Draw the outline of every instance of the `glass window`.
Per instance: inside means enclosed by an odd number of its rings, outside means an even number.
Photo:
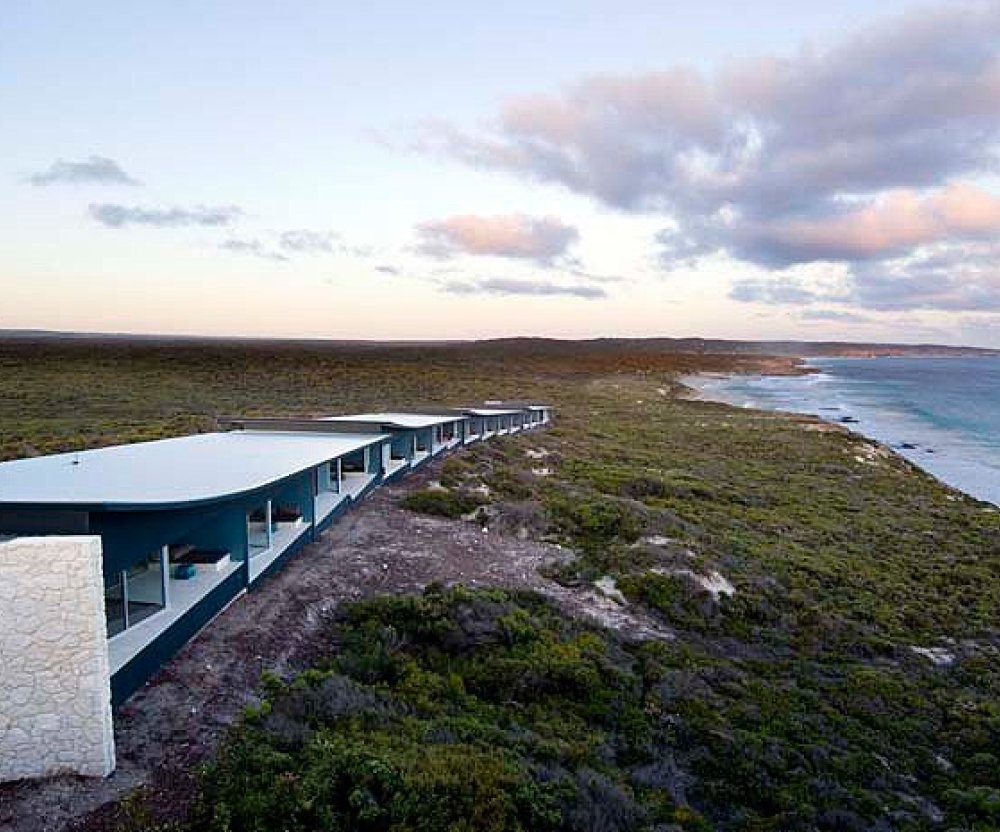
[[[108,637],[113,636],[124,630],[126,625],[125,620],[123,577],[124,573],[119,572],[105,577],[105,609]]]
[[[343,473],[364,473],[366,466],[366,454],[364,449],[361,449],[344,456],[341,461]]]
[[[105,579],[105,606],[108,637],[113,636],[163,610],[166,604],[162,558],[161,553],[153,553],[143,560]]]
[[[267,519],[267,505],[263,504],[249,512],[247,516],[248,528],[248,544],[251,557],[269,549],[274,528],[272,515],[272,524],[269,530]]]

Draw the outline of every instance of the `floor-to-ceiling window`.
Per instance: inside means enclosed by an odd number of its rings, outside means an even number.
[[[105,576],[105,606],[108,637],[113,636],[146,619],[165,608],[167,603],[167,580],[168,576],[165,552],[161,551],[152,554],[127,569]]]

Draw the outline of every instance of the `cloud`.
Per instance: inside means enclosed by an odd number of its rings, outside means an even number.
[[[397,267],[385,264],[379,264],[374,267],[375,271],[386,275],[397,276],[401,274],[401,270]]]
[[[730,298],[738,301],[760,303],[772,305],[789,305],[810,303],[819,299],[815,291],[800,284],[796,278],[790,278],[785,280],[765,279],[756,280],[752,279],[738,281],[734,283],[729,293]]]
[[[371,257],[379,252],[375,247],[368,245],[354,245],[342,244],[339,249],[340,253],[363,259]]]
[[[295,229],[280,231],[276,230],[264,232],[261,238],[228,240],[221,244],[221,248],[237,253],[248,254],[275,261],[288,261],[300,255],[344,255],[357,258],[365,258],[374,254],[373,249],[363,246],[354,246],[344,243],[340,235],[335,232]]]
[[[459,254],[529,260],[545,265],[551,264],[555,259],[565,254],[567,250],[579,237],[578,230],[555,217],[532,217],[521,214],[496,216],[457,215],[441,220],[424,222],[417,226],[421,253],[438,258],[446,258]]]
[[[557,183],[618,208],[713,212],[729,204],[756,217],[788,212],[840,193],[868,193],[890,187],[924,187],[995,164],[1000,106],[1000,5],[959,3],[932,10],[915,11],[862,32],[824,51],[804,49],[792,58],[765,58],[730,63],[711,76],[684,67],[636,75],[598,75],[583,80],[557,94],[522,97],[508,101],[488,131],[469,134],[448,125],[431,125],[416,146],[425,151],[443,153],[472,164]]]
[[[109,228],[123,228],[134,225],[162,228],[193,226],[217,227],[230,225],[242,215],[242,210],[235,206],[196,206],[189,208],[149,208],[111,203],[92,203],[89,207],[90,215],[102,225]]]
[[[52,163],[48,169],[32,174],[26,180],[34,186],[47,186],[57,184],[89,184],[137,186],[141,183],[126,173],[117,162],[109,158],[97,155],[92,155],[81,161],[70,161],[59,159]]]
[[[967,184],[951,184],[924,195],[912,190],[893,190],[872,199],[846,205],[817,216],[782,217],[761,222],[734,219],[726,223],[726,228],[704,228],[698,238],[704,252],[718,246],[739,259],[765,266],[778,267],[820,261],[839,261],[850,262],[891,259],[937,243],[983,240],[1000,235],[1000,199],[981,189]],[[675,259],[682,250],[669,233],[661,236],[661,242],[668,247],[675,246],[669,256]],[[682,241],[682,245],[691,245],[690,239]]]
[[[280,252],[269,249],[262,241],[254,239],[249,240],[233,238],[220,243],[220,248],[234,253],[245,254],[268,260],[279,262],[286,262],[290,259]]]
[[[1000,242],[991,241],[974,245],[940,247],[932,252],[886,262],[856,265],[852,271],[852,301],[861,307],[878,310],[937,310],[971,312],[1000,312]]]
[[[339,236],[331,232],[320,232],[305,230],[288,230],[280,233],[278,243],[279,247],[285,251],[297,253],[333,253],[335,244]]]
[[[556,92],[510,99],[485,127],[472,131],[441,123],[427,125],[414,145],[418,150],[536,181],[555,184],[619,210],[662,214],[665,226],[658,238],[660,259],[668,268],[717,254],[775,271],[802,264],[841,263],[855,271],[858,297],[866,297],[862,279],[876,280],[866,295],[876,295],[884,272],[896,280],[939,247],[970,247],[1000,234],[1000,197],[979,185],[1000,170],[1000,2],[962,2],[913,9],[820,48],[806,46],[786,57],[766,56],[726,63],[713,73],[682,66],[642,74],[589,76]],[[921,274],[914,272],[912,281],[892,284],[922,305],[936,296],[956,300],[955,292],[924,292]],[[757,294],[744,285],[736,296]]]
[[[740,279],[733,283],[728,295],[734,300],[780,306],[800,306],[819,303],[848,304],[857,308],[875,311],[901,311],[938,310],[954,312],[1000,312],[1000,241],[987,240],[978,242],[935,246],[930,250],[891,259],[851,263],[844,276],[824,281],[795,270],[779,271],[768,276]]]
[[[870,318],[864,315],[849,311],[829,309],[806,309],[801,312],[798,317],[804,320],[821,321],[825,322],[862,323],[869,322]]]
[[[276,232],[277,238],[276,244],[279,249],[289,254],[337,254],[360,258],[366,258],[372,256],[375,252],[372,247],[361,245],[352,245],[344,242],[340,235],[331,231],[316,231],[299,229]]]
[[[479,278],[468,280],[454,280],[443,283],[441,288],[446,292],[465,295],[476,294],[486,294],[542,297],[565,296],[591,300],[607,297],[605,290],[597,286],[582,284],[563,284],[515,278],[496,277],[494,278]]]

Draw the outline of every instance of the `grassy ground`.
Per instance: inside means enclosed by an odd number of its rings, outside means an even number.
[[[566,619],[533,595],[434,591],[419,599],[380,599],[347,609],[329,632],[329,656],[297,683],[278,683],[206,775],[204,803],[195,826],[213,829],[655,829],[786,830],[997,829],[1000,825],[1000,516],[995,509],[952,492],[875,445],[811,420],[741,411],[677,396],[676,373],[751,367],[755,359],[680,355],[592,346],[581,350],[529,346],[405,349],[70,346],[34,351],[26,347],[0,349],[0,452],[10,455],[208,427],[214,413],[322,412],[488,397],[542,397],[557,405],[558,423],[543,433],[479,446],[449,461],[442,477],[446,495],[410,497],[412,507],[446,516],[472,513],[499,532],[561,542],[579,554],[554,574],[562,583],[600,583],[610,595],[659,619],[676,637],[636,644]]]
[[[763,360],[752,356],[692,355],[617,348],[596,343],[585,346],[518,343],[410,348],[396,347],[223,342],[159,343],[103,341],[30,342],[0,339],[0,460],[126,441],[136,441],[211,429],[217,416],[357,412],[373,407],[412,407],[421,402],[438,404],[492,398],[536,396],[561,399],[578,381],[616,372],[656,372],[758,366]],[[790,360],[778,361],[777,366],[789,366]]]

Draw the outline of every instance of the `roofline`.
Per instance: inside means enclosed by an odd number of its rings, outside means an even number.
[[[321,432],[344,433],[361,433],[380,432],[378,428],[386,426],[396,430],[418,430],[433,427],[433,423],[421,426],[408,425],[389,419],[361,418],[369,414],[344,414],[340,415],[319,417],[257,417],[229,416],[217,417],[217,422],[222,426],[230,429],[275,430],[288,429]],[[411,411],[390,411],[394,415],[442,417],[454,416],[453,421],[459,421],[468,415],[462,411],[454,408],[429,408]]]
[[[114,502],[31,501],[4,501],[0,498],[0,508],[14,510],[37,509],[74,509],[80,511],[132,511],[186,509],[246,497],[258,492],[262,492],[293,479],[318,466],[308,465],[283,476],[248,488],[180,501]],[[371,439],[360,444],[358,448],[330,457],[329,460],[336,460],[346,455],[392,439],[382,432],[372,433]]]
[[[217,421],[221,427],[228,429],[267,430],[292,430],[322,432],[354,432],[367,433],[385,427],[398,431],[427,429],[430,425],[420,427],[402,424],[393,420],[367,419],[352,419],[350,413],[333,417],[258,417],[230,416],[218,417]],[[435,406],[395,411],[390,411],[399,415],[447,417],[452,416],[456,421],[473,416],[481,418],[485,415],[496,416],[513,414],[529,410],[552,410],[551,405],[531,403],[490,403],[486,404],[449,407]],[[506,411],[501,413],[479,414],[481,410]]]
[[[471,416],[479,418],[490,417],[495,417],[520,413],[524,412],[528,408],[522,407],[512,407],[493,405],[475,405],[464,408],[464,412]],[[493,411],[490,413],[483,413],[480,411]]]
[[[554,409],[551,404],[541,402],[525,401],[486,401],[482,406],[488,408],[506,408],[536,410],[549,409]]]
[[[339,415],[328,417],[324,417],[320,420],[328,423],[374,425],[384,426],[396,430],[423,430],[452,421],[461,421],[467,415],[449,410],[445,413],[428,411],[392,411],[386,414],[371,414],[372,416],[387,415],[418,417],[432,417],[432,421],[428,424],[418,425],[403,424],[390,419],[360,418],[367,414],[353,415]],[[447,420],[449,416],[454,418]]]
[[[87,512],[116,511],[130,512],[151,510],[164,511],[193,508],[242,498],[267,490],[296,478],[315,466],[308,466],[274,480],[246,489],[188,500],[164,502],[38,502],[14,502],[8,503],[0,502],[0,508],[14,510],[37,509],[54,510],[74,510]]]
[[[453,416],[457,419],[463,418],[467,415],[462,407],[455,407],[436,405],[409,409],[406,410],[394,411],[400,414],[419,415]]]
[[[126,512],[152,510],[162,511],[193,508],[243,498],[258,492],[262,492],[289,481],[301,475],[315,466],[308,466],[279,478],[246,489],[188,500],[165,502],[102,502],[90,503],[68,502],[14,502],[8,503],[0,502],[0,508],[17,510],[30,509],[72,509],[89,512],[102,511],[122,511]]]
[[[282,430],[323,433],[348,433],[381,435],[385,432],[379,426],[389,423],[366,421],[355,422],[345,421],[328,421],[321,418],[299,417],[237,417],[220,417],[216,420],[220,426],[228,430],[267,431],[278,432]]]

